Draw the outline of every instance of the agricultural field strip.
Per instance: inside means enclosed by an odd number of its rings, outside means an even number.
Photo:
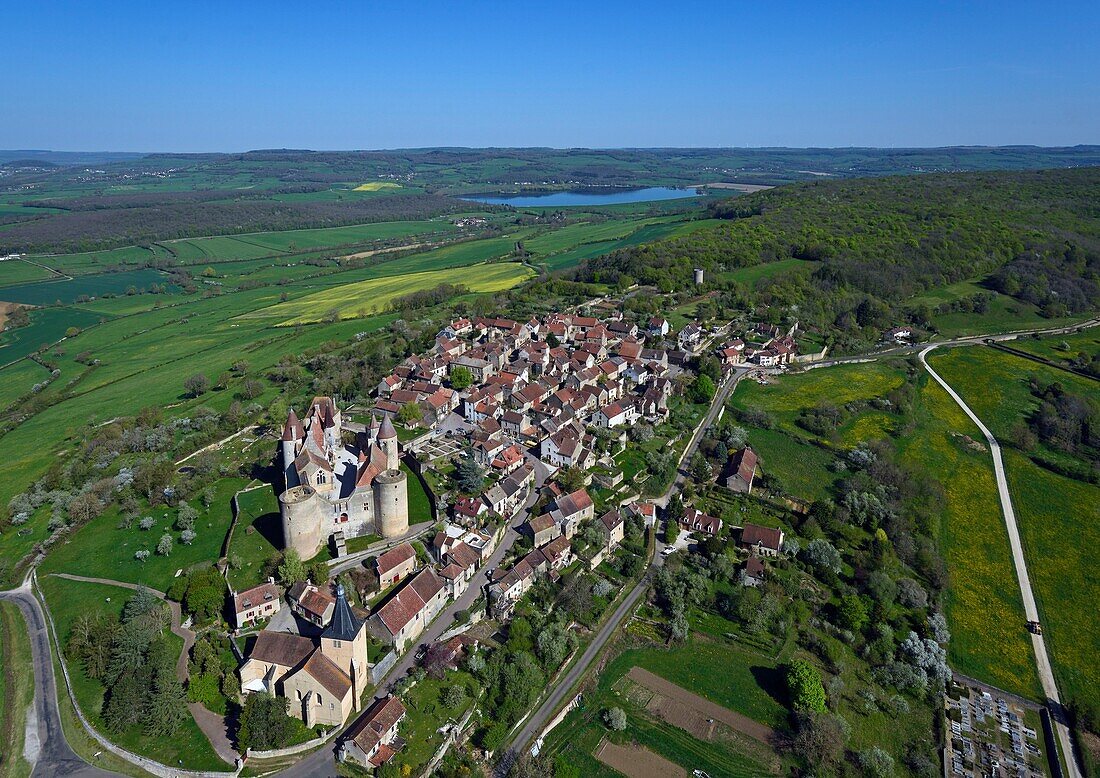
[[[656,693],[687,707],[707,718],[716,720],[764,744],[770,744],[775,734],[773,729],[750,718],[708,700],[643,668],[635,666],[626,674],[627,678]]]
[[[1027,619],[1038,623],[1039,616],[1032,589],[1015,514],[1013,508],[999,443],[990,431],[966,404],[958,393],[928,365],[926,357],[933,347],[920,351],[921,362],[932,377],[945,389],[985,436],[993,458],[999,497],[1003,515],[1008,529],[1013,558]],[[1061,701],[1042,634],[1032,633],[1032,642],[1043,690],[1048,699],[1060,706]],[[1070,757],[1073,752],[1072,737],[1064,721],[1055,721],[1061,747],[1067,758],[1070,778],[1078,778],[1080,774],[1075,759]]]
[[[529,268],[513,263],[478,265],[385,277],[346,284],[263,309],[240,317],[247,319],[289,316],[286,320],[279,322],[278,326],[289,326],[321,321],[331,309],[342,313],[349,309],[369,304],[373,313],[384,313],[391,302],[403,295],[432,288],[441,284],[463,284],[472,292],[494,292],[510,288],[535,274]]]

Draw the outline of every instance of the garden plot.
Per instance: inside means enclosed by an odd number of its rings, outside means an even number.
[[[636,745],[621,746],[604,739],[597,748],[595,754],[596,758],[604,764],[631,778],[663,778],[686,777],[687,773],[685,769],[649,750]]]
[[[635,666],[626,674],[628,679],[653,692],[645,707],[647,711],[701,739],[709,740],[714,738],[716,724],[721,723],[763,744],[770,744],[775,732],[769,727],[709,701],[645,669]]]

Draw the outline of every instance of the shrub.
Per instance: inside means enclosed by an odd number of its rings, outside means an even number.
[[[627,724],[627,716],[621,707],[613,707],[603,711],[603,719],[606,725],[613,731],[625,731]]]

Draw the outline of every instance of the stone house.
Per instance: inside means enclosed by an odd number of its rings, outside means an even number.
[[[784,533],[780,529],[761,526],[753,523],[746,522],[742,529],[740,545],[752,553],[762,557],[776,557],[780,553],[784,539]]]
[[[239,629],[270,617],[279,611],[281,607],[280,593],[272,578],[265,583],[233,595],[234,624]]]
[[[411,544],[406,542],[382,554],[376,558],[376,568],[379,580],[380,589],[384,589],[399,582],[412,573],[417,567],[416,553]]]
[[[374,702],[360,718],[345,732],[340,748],[341,755],[344,759],[366,767],[377,768],[388,762],[397,751],[404,745],[397,733],[400,724],[406,716],[406,708],[397,697],[390,695]]]
[[[308,580],[303,582],[297,582],[287,591],[287,599],[293,612],[304,619],[319,627],[326,627],[332,618],[335,609],[336,599],[329,593],[326,583],[323,588],[316,586]]]

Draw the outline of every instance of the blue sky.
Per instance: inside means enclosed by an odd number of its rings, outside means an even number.
[[[348,149],[434,146],[902,146],[1100,143],[1100,3],[942,2],[938,3],[774,2],[435,2],[162,2],[5,2],[0,9],[4,45],[0,73],[0,149],[228,151],[277,147]]]

